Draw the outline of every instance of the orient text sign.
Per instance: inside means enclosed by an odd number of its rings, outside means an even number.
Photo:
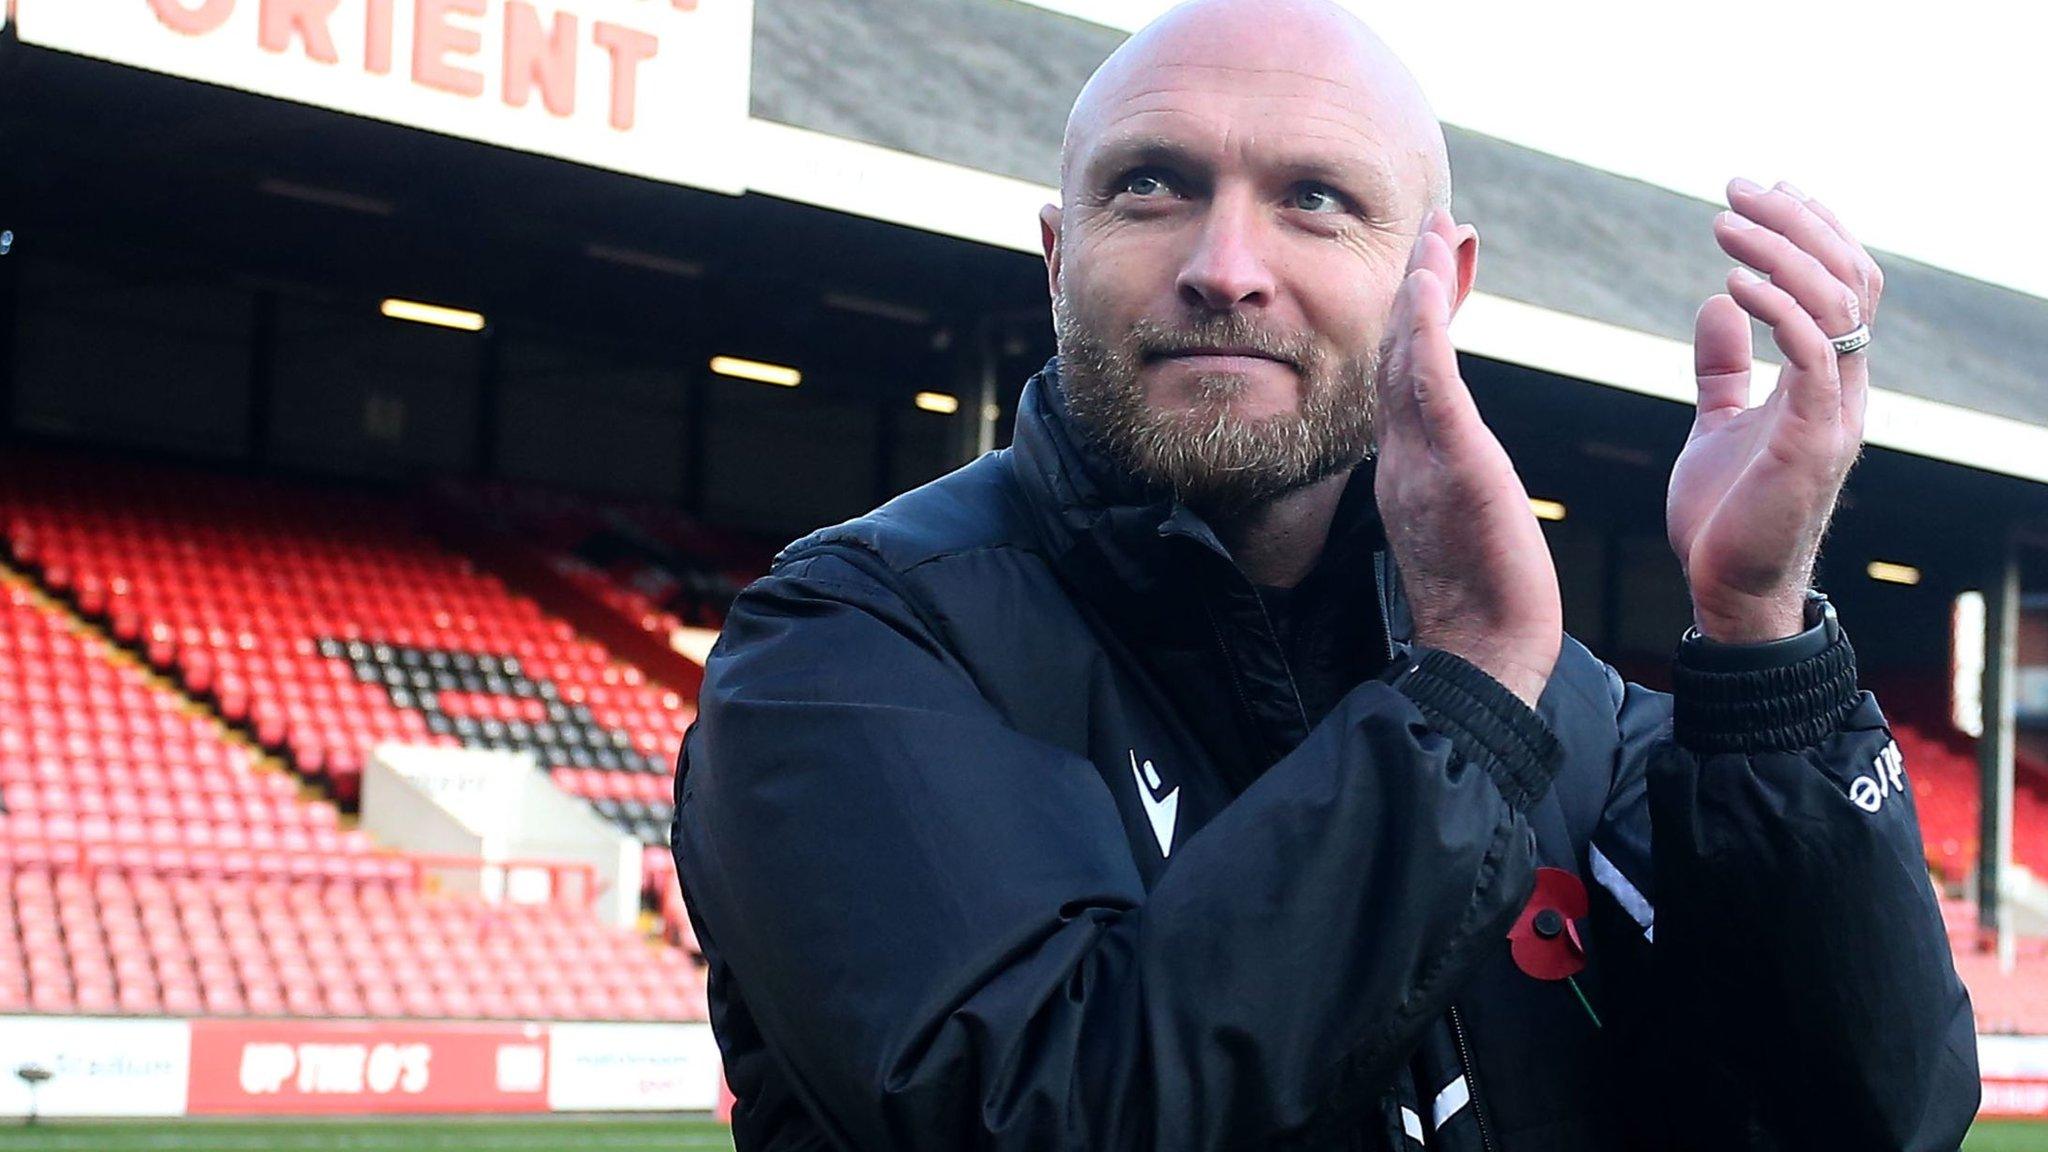
[[[737,193],[745,179],[735,159],[748,109],[752,0],[18,0],[18,34],[24,42],[656,179]]]

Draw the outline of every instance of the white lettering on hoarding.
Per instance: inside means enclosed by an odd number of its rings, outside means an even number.
[[[426,1044],[303,1043],[299,1044],[252,1042],[243,1047],[239,1078],[243,1090],[252,1095],[276,1094],[290,1081],[299,1093],[312,1095],[419,1094],[428,1088],[431,1047]]]
[[[297,1087],[300,1092],[311,1094],[360,1094],[364,1088],[364,1071],[367,1053],[363,1045],[307,1043],[298,1047],[299,1070]]]
[[[287,1044],[265,1043],[252,1043],[245,1046],[239,1066],[239,1081],[244,1092],[254,1095],[277,1093],[295,1071],[297,1063],[292,1047]]]
[[[1982,1083],[1980,1114],[1988,1116],[2048,1116],[2048,1081],[1999,1080],[1986,1077]]]

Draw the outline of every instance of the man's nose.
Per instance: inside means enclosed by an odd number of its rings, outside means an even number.
[[[1177,281],[1177,291],[1186,304],[1208,311],[1227,311],[1240,306],[1262,306],[1271,303],[1274,289],[1273,279],[1264,254],[1262,229],[1254,205],[1246,199],[1220,196],[1212,201]]]

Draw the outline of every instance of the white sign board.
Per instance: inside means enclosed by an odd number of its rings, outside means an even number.
[[[531,754],[474,749],[388,743],[375,748],[372,761],[390,768],[470,831],[489,839],[499,838],[516,826],[525,789],[538,772]],[[441,846],[428,846],[419,850],[449,851]],[[367,820],[370,798],[366,795],[363,802]]]
[[[738,194],[746,177],[737,160],[748,111],[753,0],[16,0],[17,35],[28,43],[659,180]]]
[[[681,1111],[711,1110],[717,1105],[720,1085],[720,1055],[709,1024],[601,1024],[561,1023],[549,1025],[549,1107],[556,1111],[605,1111],[628,1110]]]
[[[2048,1036],[2022,1035],[1979,1035],[1978,1040],[1980,1072],[1986,1078],[2027,1078],[2048,1080]]]
[[[185,1114],[189,1071],[190,1031],[187,1021],[44,1017],[0,1017],[0,1116],[26,1116],[31,1098],[26,1084],[13,1073],[17,1067],[34,1062],[53,1074],[37,1091],[37,1111],[44,1116],[101,1117],[159,1117]]]
[[[537,902],[554,897],[554,875],[525,866],[539,862],[588,865],[596,884],[594,909],[605,922],[623,926],[638,923],[643,847],[596,813],[584,800],[564,793],[535,766],[532,754],[390,743],[377,746],[365,771],[362,786],[362,828],[385,844],[413,853],[468,858],[477,865],[510,863],[519,866],[467,868],[463,872],[435,871],[443,885],[493,901]]]

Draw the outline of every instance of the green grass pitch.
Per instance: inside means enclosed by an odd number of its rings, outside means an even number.
[[[591,1117],[559,1116],[542,1119],[478,1118],[271,1120],[267,1119],[122,1122],[57,1120],[26,1128],[0,1126],[0,1147],[12,1152],[730,1152],[732,1145],[724,1125],[694,1117]],[[1965,1152],[2048,1152],[2048,1122],[1986,1122],[1978,1124],[1963,1147]]]
[[[1981,1121],[1972,1129],[1964,1145],[1965,1152],[2048,1152],[2048,1121]]]

